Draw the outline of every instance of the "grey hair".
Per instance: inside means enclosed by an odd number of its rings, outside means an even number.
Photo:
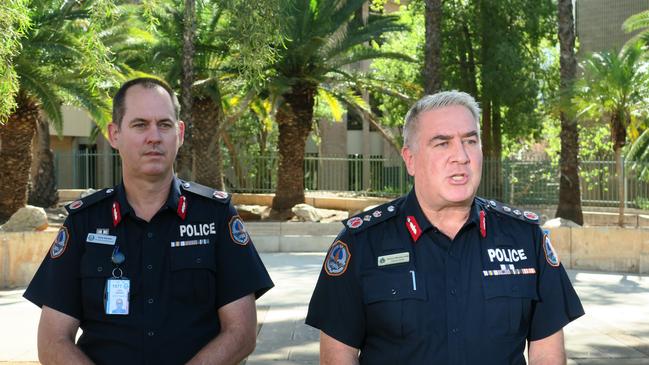
[[[475,121],[478,128],[478,133],[480,133],[480,126],[479,122],[481,110],[475,99],[467,93],[455,90],[444,91],[429,95],[424,96],[415,103],[406,114],[403,130],[403,138],[404,146],[411,148],[415,148],[413,138],[416,133],[420,115],[425,112],[449,106],[457,105],[466,107],[471,113]]]

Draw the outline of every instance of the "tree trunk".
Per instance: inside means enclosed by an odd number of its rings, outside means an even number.
[[[234,171],[236,184],[236,187],[241,189],[243,188],[247,188],[247,181],[244,177],[242,168],[241,163],[238,158],[237,151],[229,135],[226,130],[222,130],[220,135],[228,151],[230,159],[231,165]],[[261,152],[260,155],[264,155]],[[260,150],[262,149],[260,145]]]
[[[626,132],[625,113],[622,111],[616,111],[611,120],[611,132],[616,163],[616,174],[618,178],[618,188],[619,212],[618,223],[621,228],[624,224],[625,198],[625,190],[624,167],[622,157],[622,150],[626,143]]]
[[[615,148],[616,174],[618,178],[618,193],[619,203],[618,208],[619,212],[618,221],[618,225],[623,228],[624,224],[625,204],[625,186],[624,169],[622,157],[622,147],[618,148]]]
[[[59,199],[54,164],[54,155],[50,147],[49,122],[42,115],[38,117],[37,128],[37,142],[37,153],[34,163],[36,165],[32,175],[32,183],[28,195],[28,204],[45,208],[51,207],[57,204]]]
[[[316,89],[315,85],[302,83],[293,86],[292,91],[284,95],[284,103],[278,110],[276,115],[279,131],[278,145],[279,149],[279,163],[276,192],[272,204],[273,211],[282,212],[288,210],[297,204],[304,203],[304,159],[306,140],[312,127],[314,98]]]
[[[502,155],[502,128],[501,124],[502,122],[499,103],[495,101],[492,104],[491,112],[492,116],[491,123],[492,136],[491,163],[493,174],[493,197],[501,201],[504,201],[504,197],[503,190],[504,184],[502,170],[503,172],[501,159]]]
[[[182,73],[181,86],[181,118],[185,124],[185,137],[183,147],[179,150],[179,154],[177,160],[177,173],[179,177],[188,180],[195,180],[194,156],[193,139],[195,133],[192,118],[192,105],[193,99],[192,94],[193,74],[194,68],[193,63],[193,59],[195,51],[194,41],[195,27],[195,0],[185,0],[184,4],[183,27]]]
[[[31,147],[37,124],[39,110],[36,101],[20,92],[17,96],[17,108],[5,124],[0,126],[0,169],[1,173],[0,184],[0,220],[5,221],[19,209],[25,206],[27,201],[27,192],[30,176],[30,169],[32,157]]]
[[[219,141],[219,129],[223,119],[223,115],[220,103],[215,101],[210,96],[201,96],[194,99],[192,114],[192,118],[196,130],[201,132],[195,134],[193,139],[194,153],[194,158],[196,182],[219,190],[223,190],[223,180],[221,151]]]
[[[577,121],[572,110],[572,85],[576,76],[575,37],[572,0],[558,0],[558,35],[560,43],[560,110],[561,128],[560,137],[561,141],[559,201],[555,216],[570,220],[583,226],[583,216],[580,190],[579,169],[579,153]]]
[[[441,90],[442,81],[441,62],[441,45],[442,41],[441,32],[442,10],[442,0],[425,0],[425,45],[424,54],[425,58],[423,72],[424,88],[425,94],[432,94]]]

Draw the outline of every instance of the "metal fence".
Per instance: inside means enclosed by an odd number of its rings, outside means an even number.
[[[402,161],[373,156],[364,160],[362,155],[350,155],[346,157],[321,157],[314,155],[307,155],[304,162],[305,190],[357,193],[374,196],[396,196],[407,192],[412,186],[412,179],[408,174]],[[484,161],[482,183],[477,194],[514,205],[525,206],[551,205],[558,203],[559,178],[558,166],[547,160],[529,161],[523,160]],[[55,155],[57,179],[61,188],[84,188],[109,186],[119,182],[121,178],[118,154],[79,153]],[[224,166],[224,177],[228,190],[232,192],[267,193],[274,192],[278,167],[277,155],[243,159],[240,155],[240,167]],[[618,206],[618,180],[615,174],[615,161],[580,161],[580,172],[582,203],[586,206]],[[625,201],[628,207],[649,209],[649,182],[641,179],[638,175],[641,165],[625,161],[624,166]]]

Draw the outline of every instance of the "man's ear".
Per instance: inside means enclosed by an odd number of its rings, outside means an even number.
[[[182,145],[184,142],[185,127],[185,123],[181,120],[178,121],[179,133],[179,145],[178,147],[182,146]]]
[[[116,124],[111,122],[108,126],[108,132],[109,142],[111,146],[115,149],[118,149],[117,144],[119,132],[120,127]]]
[[[407,169],[409,175],[413,176],[415,175],[415,171],[414,154],[411,148],[407,146],[404,146],[401,150],[401,155]]]

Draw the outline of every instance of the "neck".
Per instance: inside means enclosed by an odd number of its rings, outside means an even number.
[[[147,222],[151,220],[152,218],[166,202],[169,194],[173,177],[173,173],[162,179],[151,180],[137,179],[126,176],[123,177],[123,183],[126,194],[127,201],[134,210],[136,215]]]
[[[457,234],[466,222],[470,214],[471,208],[471,203],[448,206],[440,206],[428,205],[421,197],[417,195],[418,201],[423,213],[432,224],[449,238],[454,239]]]

